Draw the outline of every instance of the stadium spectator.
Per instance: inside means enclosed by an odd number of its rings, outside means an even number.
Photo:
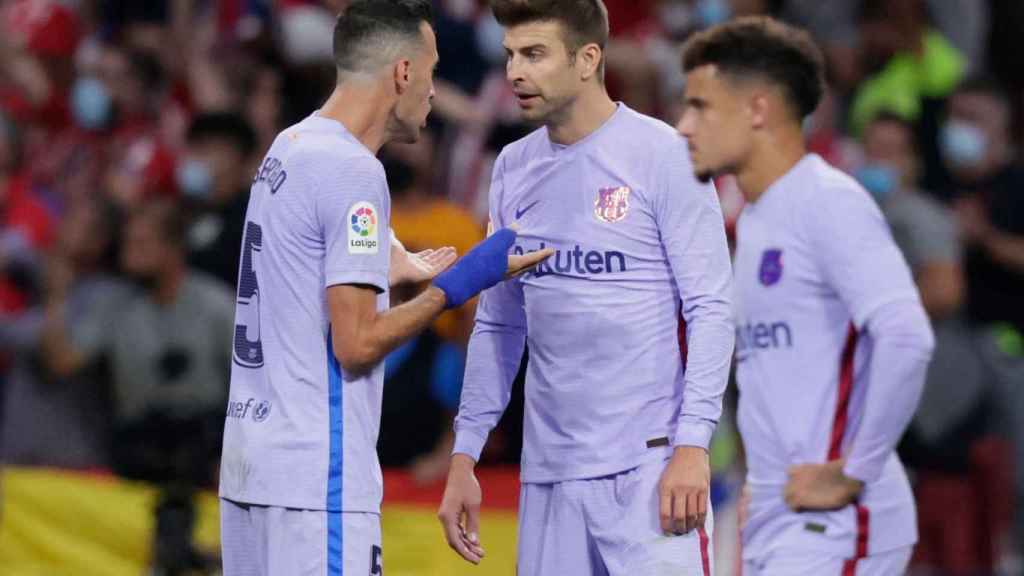
[[[190,264],[198,270],[222,280],[232,289],[236,286],[240,252],[250,185],[253,178],[256,141],[256,134],[243,117],[234,113],[223,112],[200,114],[192,121],[187,137],[188,146],[178,165],[176,173],[178,187],[195,210],[187,235]]]
[[[191,548],[192,494],[196,486],[212,486],[218,458],[233,330],[233,295],[217,281],[187,268],[185,261],[185,222],[179,209],[168,202],[153,202],[131,212],[124,226],[121,267],[137,287],[128,295],[103,306],[91,307],[85,317],[72,323],[64,310],[66,299],[55,293],[48,305],[44,344],[50,367],[59,377],[77,374],[105,356],[111,368],[113,428],[111,451],[114,469],[122,476],[159,483],[165,491],[157,516],[153,563],[173,575],[200,562]]]

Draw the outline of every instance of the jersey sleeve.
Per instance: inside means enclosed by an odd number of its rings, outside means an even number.
[[[314,210],[316,222],[325,245],[325,287],[342,284],[359,284],[368,285],[383,293],[388,287],[388,271],[390,256],[389,198],[384,170],[378,161],[371,157],[356,157],[343,162],[325,160],[312,168],[321,172],[317,185]]]
[[[682,313],[686,322],[687,356],[683,399],[673,445],[699,446],[707,449],[721,413],[722,399],[727,384],[735,336],[732,316],[731,289],[732,272],[723,218],[715,189],[712,185],[699,183],[694,177],[684,141],[680,139],[656,168],[654,209],[661,240],[680,294]]]
[[[496,285],[481,294],[474,327],[469,344],[458,414],[455,420],[455,444],[452,453],[462,453],[478,460],[490,431],[496,426],[510,399],[513,382],[518,371],[524,350],[527,327],[522,286],[517,280],[507,280]],[[504,225],[499,208],[503,192],[503,164],[501,157],[496,161],[489,194],[491,227],[499,228]]]
[[[858,329],[863,327],[867,319],[873,312],[886,304],[903,299],[918,300],[918,293],[906,261],[893,239],[890,231],[878,207],[864,191],[852,188],[827,188],[814,191],[820,196],[803,203],[803,224],[808,231],[807,239],[826,282],[845,305]]]

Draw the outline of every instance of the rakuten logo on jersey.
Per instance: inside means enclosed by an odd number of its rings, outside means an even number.
[[[758,350],[789,348],[793,347],[793,336],[789,325],[785,322],[763,323],[749,323],[736,327],[736,351],[737,357],[742,353]]]
[[[539,278],[553,274],[559,274],[573,276],[583,276],[627,272],[626,257],[621,251],[607,251],[585,250],[576,244],[571,250],[556,249],[554,255],[542,262],[532,271],[527,275]],[[519,255],[542,250],[548,247],[542,241],[537,249],[528,249],[518,245],[513,248],[513,253]]]

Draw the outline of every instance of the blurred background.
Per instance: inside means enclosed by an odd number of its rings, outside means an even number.
[[[0,0],[0,573],[7,575],[217,574],[219,541],[215,486],[227,389],[238,255],[250,180],[276,133],[314,111],[332,90],[331,31],[344,0]],[[1021,160],[1024,77],[1018,50],[1024,30],[1024,3],[1019,0],[607,0],[613,34],[606,53],[611,94],[638,111],[676,122],[684,86],[678,49],[689,33],[738,15],[771,14],[810,29],[828,56],[829,93],[804,126],[811,149],[858,178],[878,201],[915,275],[939,343],[920,408],[900,447],[918,498],[921,539],[911,573],[923,575],[1021,574],[1024,478],[1013,470],[1024,458],[1024,175]],[[384,548],[388,575],[513,574],[518,461],[522,419],[521,381],[508,412],[487,446],[480,469],[486,507],[481,535],[489,557],[479,569],[462,564],[446,547],[434,515],[443,487],[473,304],[444,315],[431,329],[388,357],[380,456],[386,468]],[[440,61],[435,112],[420,145],[387,147],[382,153],[393,197],[393,230],[411,251],[451,244],[463,252],[483,237],[490,167],[500,147],[528,133],[503,74],[502,31],[479,0],[435,0]],[[717,574],[736,574],[738,533],[734,508],[743,472],[742,448],[732,423],[733,387],[712,450]],[[743,201],[733,182],[717,182],[730,233]]]

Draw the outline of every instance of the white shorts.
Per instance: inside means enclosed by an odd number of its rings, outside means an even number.
[[[710,576],[712,572],[712,548],[713,520],[709,501],[705,527],[680,536],[665,536],[660,527],[657,486],[667,461],[659,460],[619,474],[595,479],[569,481],[547,484],[522,484],[519,513],[518,576],[669,576]]]
[[[913,552],[913,545],[860,558],[843,558],[798,551],[779,551],[771,554],[763,560],[753,561],[744,561],[742,576],[819,576],[823,575],[846,576],[900,576],[905,574]]]
[[[376,514],[329,512],[318,510],[302,510],[242,504],[220,499],[223,576],[374,576],[383,575],[380,516]]]

